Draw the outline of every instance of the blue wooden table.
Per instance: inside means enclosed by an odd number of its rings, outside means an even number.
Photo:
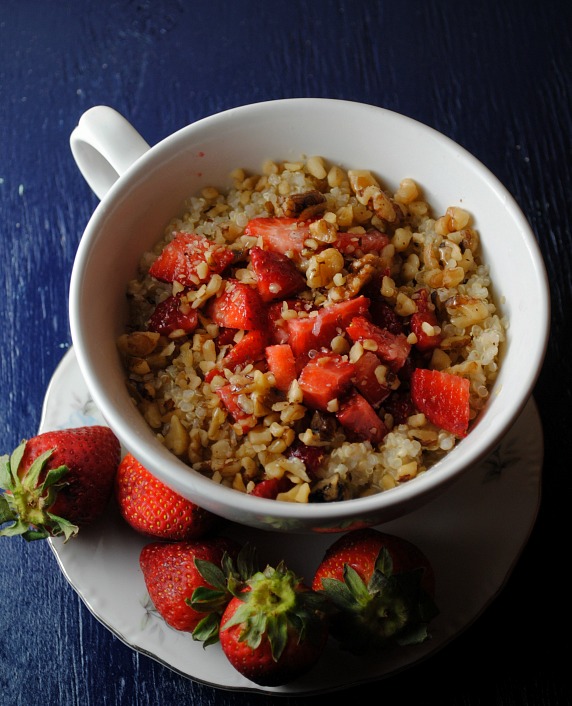
[[[568,640],[571,629],[569,579],[563,571],[569,562],[572,437],[570,433],[572,382],[569,348],[572,302],[572,231],[570,203],[572,189],[572,4],[567,0],[523,1],[434,0],[301,2],[153,0],[76,1],[0,0],[0,319],[3,333],[0,348],[0,454],[37,431],[46,387],[70,343],[67,308],[69,278],[78,242],[97,200],[79,174],[68,147],[69,136],[83,111],[96,104],[108,104],[123,113],[151,145],[191,121],[224,109],[261,100],[300,96],[331,97],[362,101],[395,110],[429,124],[459,142],[487,165],[515,196],[537,236],[550,277],[553,310],[552,331],[545,366],[534,392],[544,428],[545,454],[541,508],[533,532],[506,585],[484,614],[452,643],[424,663],[369,686],[356,687],[341,697],[365,702],[372,687],[378,703],[453,706],[559,706],[572,703]],[[228,706],[302,703],[303,698],[234,692],[195,683],[131,649],[94,618],[60,571],[47,543],[0,539],[0,702],[5,706],[79,706],[173,704]]]

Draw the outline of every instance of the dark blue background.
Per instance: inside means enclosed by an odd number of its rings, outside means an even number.
[[[3,327],[0,348],[0,452],[6,452],[37,430],[45,389],[70,340],[67,311],[69,276],[78,242],[97,201],[77,171],[67,141],[82,112],[96,104],[109,104],[125,115],[151,145],[189,122],[224,109],[256,101],[297,96],[333,97],[357,100],[396,110],[437,128],[469,149],[500,178],[517,200],[535,231],[549,271],[553,309],[552,331],[546,363],[535,392],[544,425],[546,447],[542,505],[535,531],[506,588],[483,616],[456,641],[425,663],[373,686],[377,703],[450,706],[553,706],[572,703],[567,642],[570,626],[569,579],[562,573],[569,560],[569,531],[572,381],[567,343],[571,321],[571,131],[572,5],[568,0],[481,2],[436,0],[279,2],[151,0],[58,1],[0,0],[0,319]],[[195,684],[125,646],[93,618],[59,571],[47,544],[4,539],[0,544],[0,701],[7,706],[169,705],[174,703],[225,706],[302,703],[303,699],[233,693]],[[360,687],[341,697],[366,701],[370,688]]]

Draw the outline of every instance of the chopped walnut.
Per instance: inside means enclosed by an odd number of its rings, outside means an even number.
[[[316,189],[308,192],[297,194],[293,194],[285,198],[283,205],[283,212],[286,217],[296,218],[299,220],[306,220],[324,212],[326,208],[326,199],[324,195]]]

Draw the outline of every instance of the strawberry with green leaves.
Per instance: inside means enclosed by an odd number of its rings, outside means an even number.
[[[121,453],[120,444],[116,436],[108,427],[96,425],[44,432],[20,444],[10,456],[5,455],[0,460],[0,487],[5,491],[0,497],[0,536],[20,535],[28,541],[62,535],[66,541],[77,534],[79,529],[92,523],[102,515],[110,499]]]
[[[128,453],[124,457],[118,467],[115,483],[115,494],[121,515],[130,526],[141,534],[166,540],[188,540],[201,537],[213,529],[219,520],[217,516],[178,494],[150,473],[133,455]]]
[[[385,647],[420,643],[428,639],[428,624],[438,613],[435,603],[435,582],[433,569],[428,559],[416,545],[400,537],[369,528],[351,531],[343,535],[329,547],[315,573],[311,587],[328,597],[336,611],[331,618],[330,633],[339,641],[342,648],[358,654]]]
[[[301,579],[282,562],[275,567],[267,566],[263,572],[257,572],[248,579],[245,589],[235,595],[228,604],[222,616],[219,635],[222,649],[232,666],[245,677],[260,685],[269,686],[283,685],[307,673],[321,657],[328,638],[328,628],[325,610],[328,604],[323,597],[304,585]]]
[[[202,642],[205,647],[218,641],[220,618],[232,596],[231,590],[236,590],[243,585],[243,580],[253,571],[251,561],[253,553],[227,537],[213,537],[179,542],[154,542],[144,546],[140,553],[139,561],[146,587],[154,606],[166,623],[176,630],[191,633],[194,639]]]

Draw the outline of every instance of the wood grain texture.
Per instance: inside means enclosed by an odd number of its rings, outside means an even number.
[[[37,430],[45,391],[55,367],[70,343],[67,309],[69,278],[77,244],[97,201],[75,168],[67,141],[81,114],[94,104],[110,104],[128,117],[151,144],[186,124],[214,112],[255,101],[295,96],[335,97],[367,102],[402,112],[442,131],[468,149],[497,175],[520,204],[538,239],[549,273],[552,302],[552,331],[545,366],[534,392],[544,424],[546,452],[542,507],[534,532],[505,589],[477,622],[438,655],[409,671],[373,685],[380,702],[441,706],[560,706],[572,703],[567,651],[557,641],[570,632],[568,585],[548,557],[567,558],[569,530],[572,384],[568,352],[572,305],[572,230],[569,202],[572,191],[572,4],[565,0],[539,2],[405,1],[260,2],[113,0],[42,3],[38,0],[2,0],[0,7],[0,239],[3,262],[0,272],[0,320],[3,324],[0,352],[0,453]],[[307,699],[233,693],[194,683],[124,645],[92,616],[63,577],[48,546],[5,540],[0,541],[0,692],[4,706],[141,706],[178,703],[205,706],[230,706],[308,703]],[[366,703],[370,688],[352,688],[350,698]]]

